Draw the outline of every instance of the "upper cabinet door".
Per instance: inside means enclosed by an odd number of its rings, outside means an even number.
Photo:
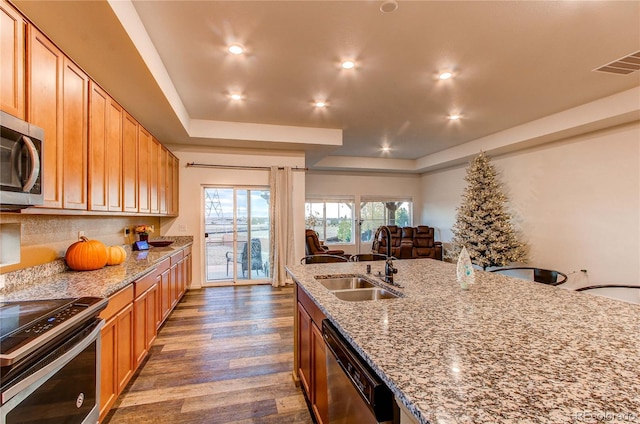
[[[0,110],[4,111],[21,119],[25,119],[25,38],[26,24],[22,16],[5,1],[0,0]]]
[[[107,148],[106,154],[107,164],[108,211],[123,211],[123,109],[115,100],[111,99],[107,107],[106,126]]]
[[[138,147],[138,176],[139,212],[144,213],[150,213],[151,210],[150,205],[150,154],[152,138],[149,132],[140,125],[139,124]]]
[[[151,142],[149,155],[150,173],[149,172],[150,180],[150,212],[153,214],[159,214],[159,166],[161,143],[154,137]]]
[[[90,81],[89,116],[88,178],[89,210],[102,211],[122,211],[122,108],[103,90],[96,83]]]
[[[159,213],[167,215],[168,211],[168,204],[167,199],[168,191],[168,187],[167,180],[169,151],[162,145],[159,152],[159,171],[158,175],[159,195]]]
[[[27,120],[31,123],[44,129],[43,180],[44,202],[42,207],[55,208],[62,208],[62,175],[63,155],[62,94],[64,59],[63,53],[33,26],[28,25],[29,38],[28,61],[29,65],[28,80],[28,90],[29,96],[28,103]]]
[[[87,210],[87,151],[88,115],[88,89],[89,79],[87,75],[69,59],[65,57],[64,62],[63,87],[63,208]]]
[[[43,170],[44,202],[43,207],[87,210],[87,141],[88,109],[88,76],[62,53],[57,47],[35,28],[31,24],[28,28],[29,34],[28,110],[27,121],[44,129],[44,145]]]
[[[107,211],[109,202],[107,153],[107,113],[110,101],[109,96],[98,86],[91,81],[90,85],[89,108],[89,128],[88,151],[88,182],[89,210],[102,211]]]
[[[138,124],[136,120],[125,111],[123,118],[123,187],[123,198],[124,210],[127,212],[138,212],[138,161],[137,157],[138,151]]]

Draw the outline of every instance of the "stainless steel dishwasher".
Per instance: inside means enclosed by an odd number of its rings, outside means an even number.
[[[326,356],[329,417],[329,424],[344,424],[395,423],[399,422],[397,408],[391,391],[371,369],[328,320],[323,320],[322,325],[323,337],[327,347],[327,352]]]

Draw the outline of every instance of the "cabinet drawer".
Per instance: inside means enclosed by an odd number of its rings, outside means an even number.
[[[153,271],[137,280],[134,283],[135,298],[137,298],[155,284],[157,279],[158,273],[156,268]]]
[[[182,260],[183,260],[184,255],[184,251],[182,250],[180,250],[180,251],[174,254],[170,257],[170,263],[172,267]]]
[[[170,268],[170,258],[167,258],[160,262],[159,262],[156,268],[157,275],[160,275],[165,272]]]
[[[305,309],[310,316],[313,322],[319,327],[321,327],[322,320],[326,318],[324,314],[316,304],[302,288],[298,287],[297,290],[297,295],[298,301]]]
[[[117,314],[120,310],[132,303],[134,298],[134,285],[129,285],[119,291],[113,295],[109,297],[109,302],[106,308],[100,313],[100,317],[106,321]]]

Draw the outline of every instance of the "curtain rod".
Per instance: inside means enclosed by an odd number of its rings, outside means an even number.
[[[262,166],[250,166],[228,165],[203,164],[192,162],[186,164],[186,167],[197,167],[208,168],[231,169],[256,170],[270,170],[272,167]],[[300,168],[296,166],[291,168],[293,172],[294,171],[308,171],[307,167]],[[284,169],[284,167],[279,166],[278,169]]]

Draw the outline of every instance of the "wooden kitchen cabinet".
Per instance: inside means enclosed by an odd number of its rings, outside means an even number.
[[[317,422],[328,423],[328,406],[326,360],[326,346],[320,329],[322,321],[325,317],[323,313],[305,292],[296,286],[296,295],[297,301],[296,332],[295,359],[294,364],[297,376],[310,403]]]
[[[44,207],[53,208],[62,208],[62,178],[63,155],[62,94],[64,56],[61,51],[33,26],[28,26],[29,39],[28,56],[29,56],[28,89],[29,97],[28,101],[27,120],[31,123],[43,129],[46,137],[43,150],[43,172],[46,177],[43,180]]]
[[[188,247],[184,249],[185,255],[184,259],[185,273],[185,292],[191,284],[193,271],[192,268],[193,266],[192,247],[188,245]]]
[[[146,356],[152,343],[155,339],[157,334],[157,328],[156,324],[157,314],[156,310],[157,302],[157,272],[153,272],[134,282],[134,290],[135,294],[134,307],[134,341],[133,345],[134,359],[134,365],[136,369]]]
[[[123,172],[123,204],[125,212],[138,212],[138,132],[138,122],[130,115],[125,111],[123,117],[123,158],[122,162]]]
[[[298,358],[298,376],[304,389],[309,396],[310,393],[311,375],[312,371],[311,362],[312,355],[311,342],[311,329],[312,323],[309,315],[300,302],[297,306],[298,320],[298,327],[297,331],[298,337],[298,350],[297,354]]]
[[[159,152],[158,165],[158,176],[159,200],[158,198],[159,206],[159,213],[166,215],[168,211],[167,206],[167,195],[168,197],[167,188],[167,180],[168,162],[169,152],[167,148],[162,145]]]
[[[100,418],[103,419],[133,374],[134,370],[133,345],[133,334],[134,328],[133,309],[134,287],[130,285],[110,297],[108,306],[101,312],[100,316],[106,323],[101,331],[100,400]]]
[[[154,137],[152,137],[149,152],[149,188],[150,210],[152,214],[160,214],[160,205],[159,197],[160,190],[159,185],[160,177],[159,179],[160,169],[160,157],[161,143]]]
[[[170,278],[171,304],[171,308],[175,307],[185,291],[184,274],[184,250],[175,253],[170,257],[171,267]]]
[[[122,122],[123,108],[95,83],[91,80],[89,94],[89,129],[88,152],[88,209],[96,211],[122,211]]]
[[[134,321],[133,304],[130,304],[119,312],[117,318],[117,348],[118,352],[117,359],[117,373],[118,393],[122,392],[133,375],[135,368],[135,362],[133,354]]]
[[[63,129],[62,133],[63,139],[63,209],[70,209],[87,210],[87,163],[88,107],[89,77],[69,59],[65,57],[63,63],[63,95],[62,99],[63,107],[62,115]]]
[[[20,13],[4,0],[0,0],[0,110],[8,113],[21,119],[25,119],[26,114],[25,103],[25,80],[26,22]]]
[[[115,316],[106,322],[101,331],[101,349],[100,384],[100,415],[101,419],[104,417],[117,398],[118,394],[116,380],[117,382],[115,363],[116,365],[117,351],[116,318]]]
[[[46,137],[44,145],[43,163],[44,175],[44,207],[87,210],[87,136],[88,114],[88,76],[70,60],[49,40],[34,27],[29,24],[29,55],[28,90],[29,94],[27,120],[31,123],[44,129]]]
[[[105,212],[105,211],[177,216],[179,209],[179,160],[129,114],[79,67],[6,0],[0,0],[0,109],[44,129],[46,138],[41,158],[43,165],[43,208]]]
[[[171,190],[172,196],[172,206],[170,214],[178,216],[179,212],[179,159],[171,153],[171,156],[173,163],[173,174]]]
[[[150,158],[152,138],[150,133],[143,127],[139,124],[138,145],[138,211],[142,213],[150,213]]]
[[[169,152],[167,154],[166,183],[166,192],[167,214],[170,215],[178,215],[179,211],[178,203],[179,199],[178,191],[179,191],[179,159]]]
[[[326,345],[321,331],[317,325],[312,322],[311,329],[312,365],[313,363],[312,376],[312,386],[311,388],[312,398],[311,402],[314,413],[319,424],[328,423],[328,392],[327,381],[326,358]]]
[[[184,292],[186,285],[184,276],[190,274],[184,255],[190,256],[191,246],[176,252],[171,256],[158,263],[152,271],[110,297],[107,307],[99,315],[106,323],[101,332],[100,401],[100,421],[102,421],[119,395],[124,389],[137,369],[142,363],[157,335],[158,330]]]
[[[159,328],[171,311],[171,295],[170,274],[171,270],[169,257],[160,263],[157,268],[158,275],[157,279],[158,289],[158,304],[159,306],[157,322],[157,328]]]

